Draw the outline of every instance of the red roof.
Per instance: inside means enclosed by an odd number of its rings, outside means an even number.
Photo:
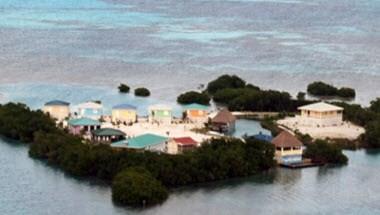
[[[179,138],[173,138],[174,141],[178,144],[183,146],[196,145],[199,143],[197,142],[193,139],[190,137],[181,137]]]

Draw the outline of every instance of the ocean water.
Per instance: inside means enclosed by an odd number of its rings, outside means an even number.
[[[293,94],[305,89],[308,83],[317,80],[322,80],[341,86],[352,86],[358,90],[357,102],[365,104],[380,95],[378,84],[380,80],[380,46],[380,2],[375,0],[195,0],[188,1],[162,0],[149,1],[144,0],[2,0],[0,4],[0,83],[9,84],[19,83],[68,84],[115,87],[122,81],[134,86],[147,86],[153,90],[157,99],[174,99],[179,92],[195,88],[224,73],[238,74],[249,81],[263,87],[289,91]]]

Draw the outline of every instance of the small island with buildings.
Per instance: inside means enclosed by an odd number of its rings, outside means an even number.
[[[219,105],[199,104],[186,97],[186,104],[182,105],[182,116],[175,116],[172,106],[165,104],[155,104],[142,111],[138,111],[139,107],[129,103],[111,104],[112,110],[110,114],[106,114],[102,101],[89,101],[79,104],[73,105],[66,101],[56,100],[46,102],[41,110],[30,110],[26,105],[9,103],[0,107],[0,131],[3,136],[30,143],[30,155],[36,158],[45,159],[73,175],[84,176],[93,176],[112,182],[113,198],[118,203],[138,207],[162,203],[167,197],[169,188],[251,175],[267,170],[276,166],[291,168],[300,168],[331,164],[345,164],[349,161],[342,152],[342,148],[335,140],[358,141],[363,142],[362,147],[376,147],[376,140],[379,136],[377,109],[377,100],[368,109],[344,103],[329,103],[321,101],[294,100],[287,93],[261,89],[247,83],[238,77],[225,75],[211,82],[206,91],[199,93],[209,95],[211,100],[218,96]],[[236,120],[242,116],[255,118],[262,121],[271,123],[271,135],[260,133],[240,138],[230,136],[236,129]],[[365,113],[372,121],[360,121],[355,113]],[[136,179],[153,182],[137,186],[132,182]],[[161,193],[159,198],[154,195],[155,191]],[[265,100],[274,102],[256,104]],[[275,106],[280,101],[283,106]],[[232,101],[225,103],[227,97]],[[147,114],[137,114],[143,112]]]

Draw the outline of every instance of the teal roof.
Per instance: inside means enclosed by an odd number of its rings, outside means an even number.
[[[124,140],[111,144],[112,147],[122,147],[136,149],[143,149],[147,147],[157,145],[165,142],[169,139],[168,138],[161,136],[153,134],[142,134],[144,135],[137,136],[137,137],[126,140]]]
[[[199,104],[195,103],[194,103],[187,105],[183,106],[184,109],[187,110],[208,110],[209,108],[209,106]]]
[[[77,119],[72,119],[68,121],[68,124],[72,126],[97,126],[102,124],[97,120],[95,120],[88,118],[79,118]]]
[[[123,132],[119,130],[111,128],[104,128],[100,129],[94,130],[92,132],[93,135],[98,136],[123,136],[127,135]]]

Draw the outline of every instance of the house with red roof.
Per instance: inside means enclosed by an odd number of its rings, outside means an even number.
[[[197,147],[199,143],[190,137],[180,137],[178,138],[172,138],[167,144],[166,149],[167,153],[172,154],[177,154],[192,150]]]

